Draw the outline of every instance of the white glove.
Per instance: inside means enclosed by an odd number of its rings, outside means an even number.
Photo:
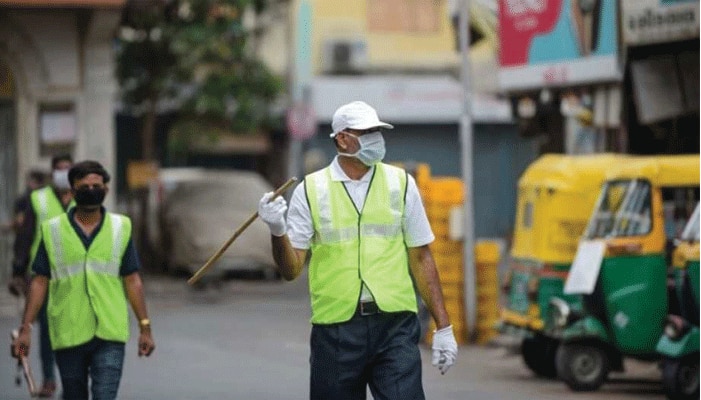
[[[432,365],[437,366],[441,373],[441,374],[445,374],[454,363],[457,356],[458,347],[454,336],[452,324],[450,326],[434,331],[432,347]]]
[[[286,232],[286,228],[285,213],[287,209],[287,204],[285,200],[282,196],[279,196],[272,201],[269,200],[273,196],[273,192],[269,192],[264,194],[259,203],[258,209],[258,213],[261,218],[268,226],[272,235],[277,236],[283,236]]]

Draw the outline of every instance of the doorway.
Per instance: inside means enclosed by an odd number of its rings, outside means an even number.
[[[15,84],[10,68],[0,61],[0,145],[0,189],[0,222],[3,226],[0,236],[0,266],[0,281],[6,282],[11,273],[10,268],[12,257],[12,245],[14,238],[14,232],[10,229],[3,228],[11,222],[14,216],[14,203],[17,196],[17,143],[15,101]]]

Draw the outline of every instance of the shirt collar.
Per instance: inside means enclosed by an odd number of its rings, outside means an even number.
[[[338,154],[333,160],[330,166],[331,168],[331,177],[332,181],[340,181],[345,182],[354,181],[348,177],[341,167],[338,161]],[[375,166],[372,166],[361,179],[356,182],[368,182],[371,180],[372,176]]]
[[[85,234],[76,221],[75,215],[76,207],[71,207],[68,211],[68,218],[73,228],[78,234],[86,245],[89,245],[97,234],[101,229],[103,225],[105,218],[106,213],[106,209],[102,204],[100,207],[101,213],[101,217],[100,221],[97,226],[89,237],[85,235]]]

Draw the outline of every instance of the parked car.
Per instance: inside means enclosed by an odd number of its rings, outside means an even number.
[[[200,167],[173,167],[169,168],[161,168],[158,172],[158,177],[150,182],[148,187],[147,194],[145,216],[145,233],[148,244],[148,250],[153,254],[148,254],[153,267],[162,267],[164,263],[164,250],[162,246],[163,238],[163,228],[161,222],[161,210],[168,196],[177,186],[181,182],[202,179],[206,179],[207,169]]]
[[[206,262],[257,209],[259,198],[266,192],[273,190],[272,186],[256,172],[232,170],[190,170],[165,183],[160,190],[162,199],[157,213],[160,229],[160,239],[164,266],[168,272],[192,275]],[[218,261],[211,267],[206,276],[210,278],[221,278],[235,271],[259,271],[267,278],[278,277],[272,256],[269,230],[262,221],[254,221],[230,246]]]

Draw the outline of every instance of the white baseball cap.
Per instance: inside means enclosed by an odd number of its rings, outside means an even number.
[[[332,139],[340,132],[346,129],[364,130],[377,127],[393,129],[393,125],[380,121],[374,108],[362,101],[356,101],[340,106],[334,113],[332,121],[332,126],[333,132],[329,135]]]

